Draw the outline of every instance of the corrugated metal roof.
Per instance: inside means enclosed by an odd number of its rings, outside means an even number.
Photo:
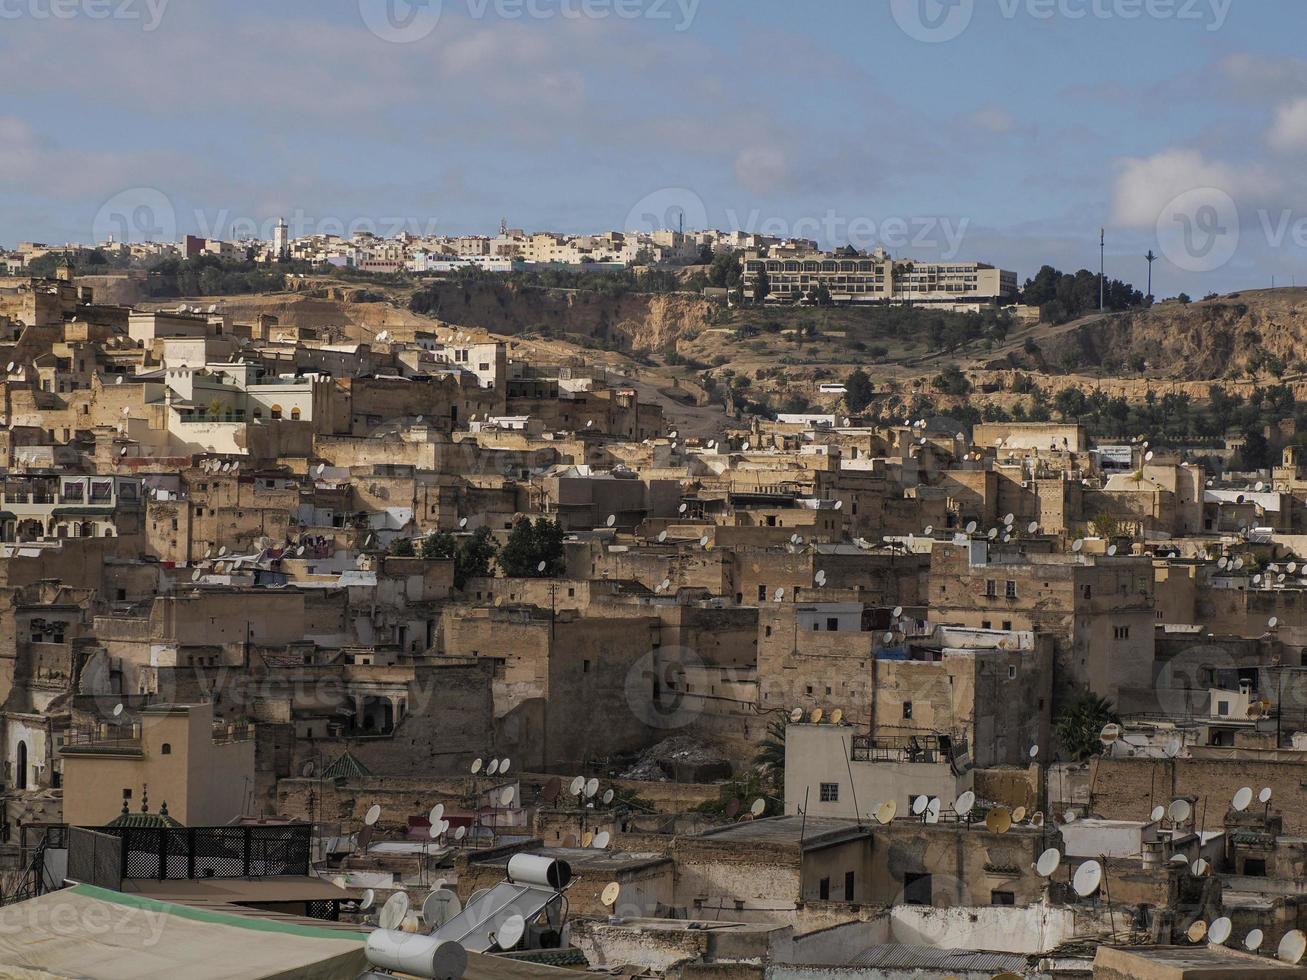
[[[941,949],[927,946],[896,944],[880,944],[868,948],[851,959],[847,965],[893,968],[933,969],[998,973],[1006,971],[1023,974],[1029,965],[1028,957],[1020,954],[978,951]]]

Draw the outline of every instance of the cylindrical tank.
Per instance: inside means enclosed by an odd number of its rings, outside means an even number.
[[[468,959],[467,952],[460,943],[451,940],[439,941],[430,936],[412,934],[402,931],[378,929],[369,934],[366,945],[366,954],[369,965],[433,980],[460,980],[466,971]]]
[[[514,855],[510,860],[506,869],[509,880],[516,883],[537,885],[561,890],[567,885],[571,878],[570,866],[567,862],[525,853]]]

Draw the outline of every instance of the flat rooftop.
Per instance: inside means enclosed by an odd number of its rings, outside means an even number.
[[[1274,959],[1210,945],[1193,947],[1151,946],[1129,948],[1100,946],[1094,960],[1094,980],[1242,980],[1307,978],[1307,968],[1286,964]]]
[[[594,849],[560,848],[539,848],[521,852],[567,862],[574,872],[612,873],[644,869],[671,862],[672,858],[656,853],[637,853]],[[483,860],[471,859],[473,865],[506,867],[513,854],[501,853]]]

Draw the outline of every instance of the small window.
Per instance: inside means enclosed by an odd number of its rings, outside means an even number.
[[[986,588],[985,595],[989,598],[995,598],[997,595],[997,584],[995,580],[986,580]]]
[[[852,870],[845,873],[844,892],[844,901],[849,902],[854,901],[855,885],[855,874]]]
[[[824,782],[820,784],[820,802],[839,802],[839,783],[832,783]]]
[[[823,901],[828,901],[830,897],[830,880],[828,876],[820,880],[819,885],[819,899]]]
[[[913,706],[911,701],[904,701],[902,707],[902,717],[905,719],[911,719],[913,715]]]
[[[1015,581],[1009,580],[1005,582],[1005,597],[1008,599],[1016,599],[1017,597]]]
[[[1003,631],[1012,631],[1012,620],[1003,620],[1001,627]]]
[[[839,622],[837,617],[827,617],[826,624],[827,631],[838,631],[839,627]]]
[[[1129,626],[1116,626],[1113,631],[1114,639],[1119,640],[1128,640],[1130,635]]]
[[[166,742],[161,744],[161,755],[171,755],[171,744]]]
[[[1012,891],[1000,890],[993,890],[991,893],[991,905],[998,906],[1011,906],[1015,905],[1015,896]]]
[[[904,880],[903,903],[910,905],[921,905],[928,906],[932,904],[932,898],[931,875],[927,873],[905,873]]]
[[[761,583],[758,587],[758,601],[762,602],[766,600],[767,592],[766,585]]]
[[[589,659],[585,659],[583,662],[583,673],[587,673],[590,671],[590,667],[591,663]]]
[[[1008,665],[1008,679],[1012,680],[1016,678],[1017,671],[1015,665]]]
[[[1230,703],[1225,700],[1220,700],[1217,705],[1217,713],[1221,716],[1228,716],[1229,714]]]

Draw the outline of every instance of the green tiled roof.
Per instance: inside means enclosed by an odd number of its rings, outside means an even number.
[[[352,755],[347,749],[341,756],[324,768],[321,779],[342,779],[348,781],[352,781],[369,777],[372,775],[369,769]]]

